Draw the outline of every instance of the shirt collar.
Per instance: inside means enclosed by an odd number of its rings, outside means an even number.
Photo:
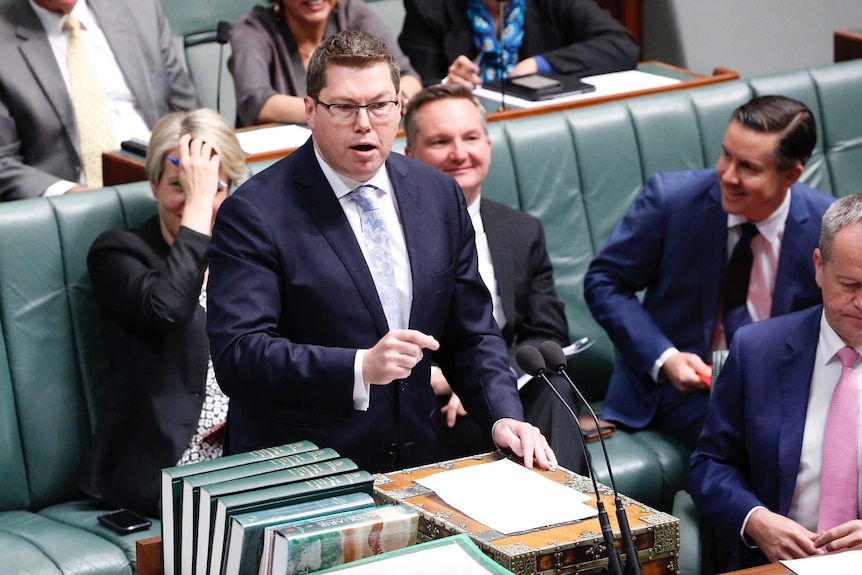
[[[329,165],[318,151],[316,146],[313,146],[314,154],[326,178],[337,198],[340,199],[362,184],[368,184],[373,185],[382,190],[387,194],[391,194],[392,186],[385,168],[385,162],[368,181],[360,182],[339,174]]]
[[[823,353],[822,356],[828,364],[834,361],[840,361],[837,357],[837,352],[847,346],[827,321],[824,309],[821,315],[820,328],[820,334],[818,344]],[[862,353],[862,345],[855,351]]]
[[[50,11],[36,4],[33,0],[29,0],[29,4],[39,19],[48,36],[59,36],[64,34],[63,25],[67,16]],[[96,21],[87,4],[84,0],[79,0],[72,9],[69,15],[77,19],[82,25],[83,29],[90,29],[96,25]]]
[[[474,229],[478,232],[481,227],[483,232],[482,224],[480,208],[481,201],[481,197],[479,195],[473,203],[467,206],[468,215],[469,215],[473,223]]]
[[[771,243],[781,239],[789,211],[791,200],[792,192],[788,189],[782,202],[776,210],[766,218],[759,222],[754,222],[760,234]],[[727,223],[728,229],[732,228],[748,221],[744,216],[740,215],[728,214]]]

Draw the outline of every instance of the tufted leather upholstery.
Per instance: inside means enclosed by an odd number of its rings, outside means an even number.
[[[713,165],[719,157],[723,135],[733,109],[755,96],[780,93],[802,100],[812,109],[818,124],[818,142],[801,180],[828,194],[840,196],[862,190],[862,117],[857,104],[862,101],[862,61],[855,61],[626,100],[550,114],[533,116],[488,125],[492,141],[492,166],[482,194],[530,213],[543,221],[558,294],[565,303],[572,340],[588,335],[598,343],[569,363],[570,372],[585,394],[600,405],[614,362],[614,348],[601,327],[594,322],[583,298],[583,277],[591,261],[651,174],[657,171],[704,168]],[[653,431],[630,433],[618,429],[607,444],[619,490],[637,500],[669,512],[676,491],[683,488],[690,452],[678,442]],[[597,443],[588,445],[601,480],[607,484],[609,478]]]
[[[120,537],[100,527],[95,518],[100,511],[75,490],[75,480],[107,382],[106,358],[101,353],[98,312],[86,273],[86,251],[101,230],[133,226],[156,212],[147,182],[59,197],[24,200],[0,205],[0,359],[0,558],[0,573],[131,573],[134,569],[133,540],[160,533],[157,520],[149,532]],[[814,110],[821,131],[816,153],[802,178],[827,193],[842,195],[862,189],[862,81],[862,60],[820,68],[635,99],[492,124],[493,162],[484,194],[531,213],[544,222],[558,292],[566,304],[572,339],[587,335],[599,342],[572,362],[570,371],[592,399],[600,401],[613,364],[614,349],[602,330],[593,321],[583,299],[582,284],[586,268],[648,176],[654,171],[710,166],[718,156],[721,139],[731,110],[754,95],[778,91],[803,99]],[[653,431],[630,433],[618,430],[608,443],[619,489],[634,499],[668,511],[676,491],[682,487],[689,453],[671,440]],[[596,443],[590,445],[600,480],[608,483]]]

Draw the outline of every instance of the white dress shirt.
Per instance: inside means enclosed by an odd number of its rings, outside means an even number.
[[[837,384],[842,368],[837,352],[846,345],[828,323],[824,313],[821,317],[819,338],[816,351],[805,421],[799,468],[788,517],[812,532],[817,532],[817,524],[819,512],[820,478],[822,466],[823,437],[832,394]],[[753,512],[763,506],[756,506],[749,511],[744,520],[740,530],[740,536],[747,546],[754,547],[744,536],[747,523]],[[862,462],[862,422],[858,428],[857,448],[861,451],[857,461]],[[862,380],[862,362],[857,362],[854,370],[857,380],[857,386]],[[858,517],[862,517],[862,485],[860,485],[859,502]],[[857,398],[860,404],[858,414],[862,419],[862,392]],[[862,353],[862,348],[856,349]]]
[[[325,176],[342,208],[367,262],[367,255],[364,244],[359,208],[347,195],[358,186],[364,184],[373,185],[384,191],[384,195],[378,203],[382,218],[385,223],[389,236],[399,307],[404,328],[408,327],[412,300],[413,290],[411,270],[403,230],[397,208],[397,202],[384,164],[372,178],[365,182],[358,182],[340,175],[326,162],[315,147],[315,156]],[[354,387],[353,400],[355,410],[367,411],[370,401],[369,383],[362,380],[362,364],[366,350],[357,350],[354,363]]]
[[[835,354],[846,345],[828,323],[824,314],[821,318],[820,331],[807,407],[800,464],[795,488],[788,516],[811,531],[816,533],[819,508],[820,480],[822,464],[823,440],[827,417],[833,391],[837,385],[842,369],[841,362]],[[857,447],[860,451],[858,461],[862,462],[862,422],[857,427],[858,432]],[[862,379],[862,362],[858,362],[854,368],[858,386]],[[862,517],[862,489],[860,489],[858,517]],[[862,417],[862,393],[858,393],[859,413]],[[856,350],[862,352],[862,346]]]
[[[105,92],[117,149],[120,143],[133,137],[148,139],[149,130],[137,106],[136,100],[130,89],[108,42],[94,15],[85,1],[79,0],[69,14],[81,23],[82,38],[99,74],[98,80]],[[41,22],[67,89],[71,93],[67,59],[69,35],[62,29],[66,16],[46,10],[29,0],[31,6]],[[82,170],[81,180],[77,182],[59,181],[48,188],[44,194],[48,196],[62,194],[75,186],[84,184],[84,175]]]
[[[489,245],[480,211],[481,196],[478,196],[474,202],[468,206],[467,210],[473,224],[475,235],[475,243],[477,248],[479,273],[491,295],[493,307],[493,315],[501,331],[506,324],[506,320],[499,289],[495,274]]]

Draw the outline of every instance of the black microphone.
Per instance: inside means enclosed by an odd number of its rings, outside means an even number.
[[[498,71],[498,75],[500,82],[501,98],[500,107],[500,111],[505,111],[505,82],[509,74],[505,70],[503,59],[504,54],[503,41],[503,30],[505,26],[505,0],[499,0],[499,19],[500,23],[498,37],[500,48],[500,53]]]
[[[632,536],[627,516],[618,493],[610,461],[603,436],[599,432],[599,437],[607,467],[614,496],[615,509],[621,535],[621,542],[626,555],[624,575],[641,575],[641,567],[634,538]],[[596,413],[569,376],[566,370],[567,363],[565,355],[560,345],[556,342],[548,340],[539,345],[539,350],[546,364],[553,367],[550,368],[565,378],[575,392],[579,399],[587,409],[594,420],[597,431],[601,429]]]
[[[606,509],[601,498],[595,472],[584,442],[580,440],[585,460],[589,466],[596,502],[596,506],[604,542],[608,552],[608,567],[607,572],[611,575],[624,575],[620,557],[615,545],[613,532]],[[526,343],[517,349],[515,358],[518,365],[523,371],[533,377],[538,377],[544,381],[567,410],[581,433],[580,423],[576,414],[553,385],[547,376],[546,361],[539,349]]]
[[[216,97],[216,110],[220,115],[220,103],[221,83],[223,63],[223,55],[224,45],[229,41],[232,25],[226,21],[220,21],[217,23],[216,36],[216,41],[219,45],[219,61],[217,74]]]

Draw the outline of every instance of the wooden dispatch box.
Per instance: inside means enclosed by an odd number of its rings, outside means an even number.
[[[519,575],[599,574],[608,566],[607,554],[598,520],[594,517],[576,522],[508,535],[492,530],[449,506],[433,492],[415,483],[414,479],[422,478],[439,472],[498,460],[504,457],[500,452],[493,452],[375,476],[374,496],[381,503],[397,503],[411,507],[419,512],[419,542],[466,532],[484,552],[501,565]],[[679,574],[678,556],[680,547],[679,520],[668,514],[648,507],[620,494],[637,547],[643,575]],[[591,479],[559,467],[552,471],[534,470],[553,480],[589,495],[588,505],[595,507],[596,503]],[[617,549],[621,549],[612,489],[599,483],[601,495],[615,533]],[[514,498],[502,505],[518,505]]]

